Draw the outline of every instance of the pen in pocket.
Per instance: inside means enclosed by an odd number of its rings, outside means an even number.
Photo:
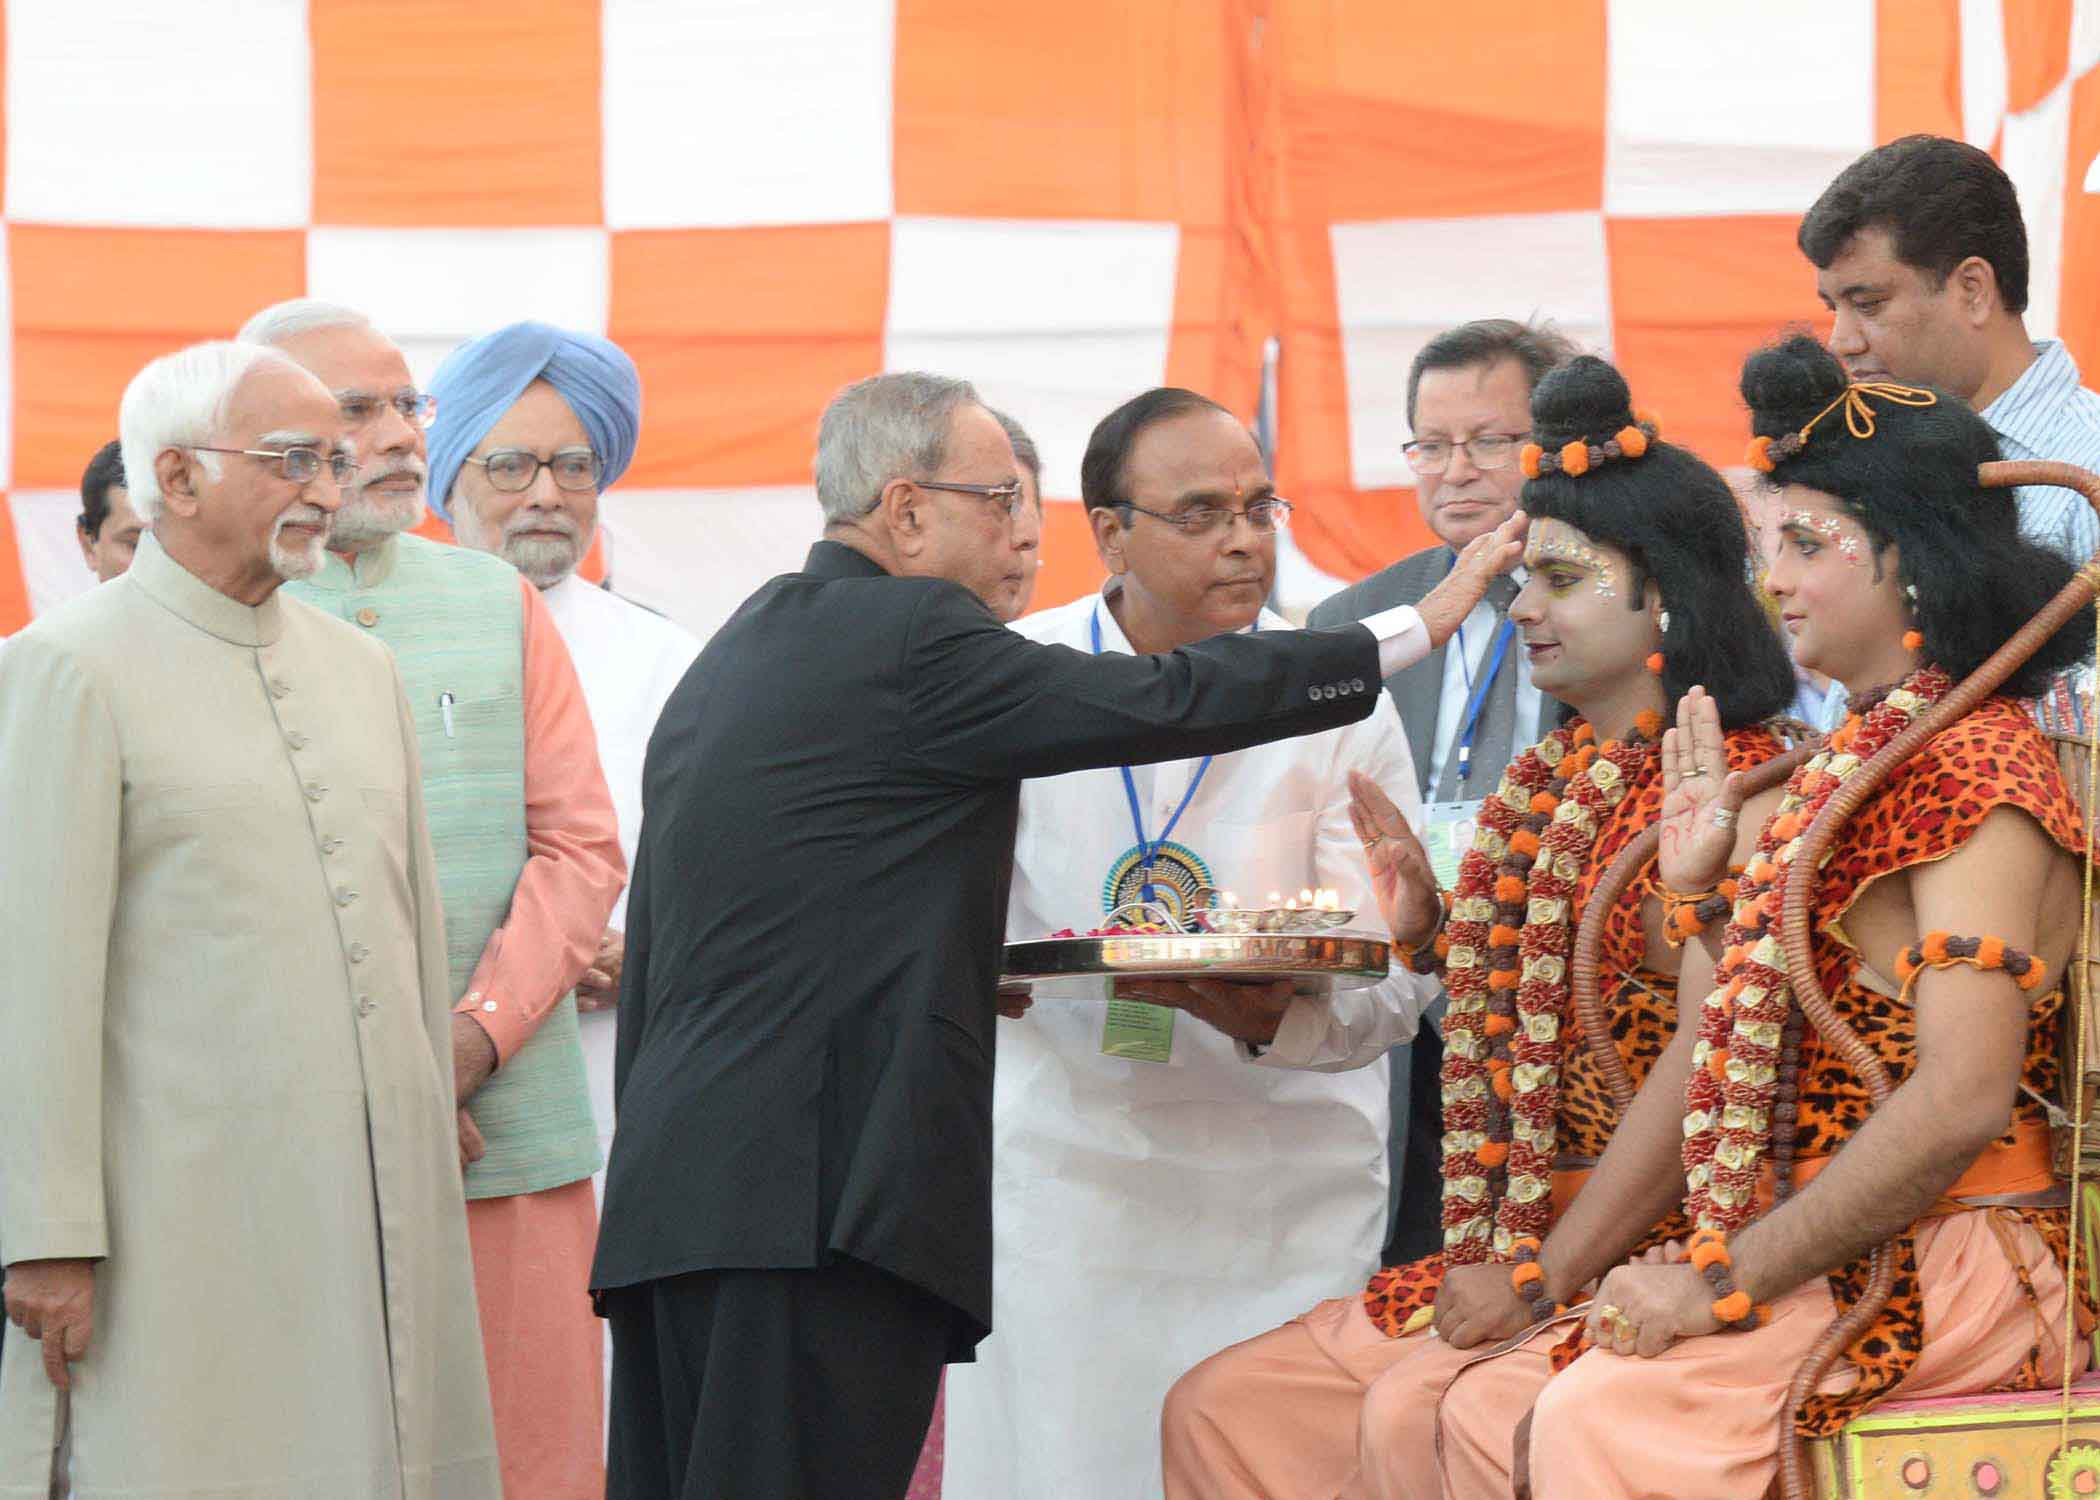
[[[456,700],[454,694],[449,691],[440,692],[438,700],[442,716],[446,738],[454,738],[453,706]]]

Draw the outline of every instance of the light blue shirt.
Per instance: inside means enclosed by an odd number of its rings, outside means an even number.
[[[2055,460],[2100,472],[2100,395],[2081,386],[2078,367],[2061,341],[2043,340],[2034,343],[2036,359],[2010,387],[1980,413],[1998,436],[2003,458],[2010,460]],[[2017,494],[2023,532],[2035,541],[2061,551],[2078,564],[2088,559],[2100,541],[2100,524],[2088,502],[2074,491],[2057,487],[2024,486]]]

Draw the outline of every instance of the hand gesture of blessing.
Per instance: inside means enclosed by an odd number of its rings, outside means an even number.
[[[1660,752],[1665,794],[1660,816],[1661,841],[1657,868],[1664,886],[1684,894],[1712,889],[1724,876],[1736,841],[1736,824],[1745,798],[1742,773],[1729,772],[1716,702],[1702,687],[1694,686],[1678,704],[1676,727],[1665,732]]]
[[[1442,911],[1438,882],[1426,852],[1398,807],[1374,780],[1360,772],[1349,772],[1351,821],[1365,849],[1375,898],[1396,941],[1415,948],[1434,934]]]
[[[1527,515],[1519,509],[1492,531],[1474,538],[1458,555],[1451,572],[1415,606],[1435,649],[1442,647],[1485,596],[1491,580],[1513,568],[1521,561],[1528,524]]]

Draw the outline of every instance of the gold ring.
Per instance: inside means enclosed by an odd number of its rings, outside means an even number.
[[[1631,1342],[1637,1339],[1638,1329],[1622,1312],[1614,1321],[1614,1338]]]
[[[1600,1321],[1608,1323],[1616,1323],[1624,1318],[1623,1310],[1615,1304],[1602,1304],[1595,1309],[1596,1314]]]

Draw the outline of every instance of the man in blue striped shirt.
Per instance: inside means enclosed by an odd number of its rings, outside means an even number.
[[[1796,240],[1817,270],[1817,294],[1836,317],[1830,345],[1856,381],[1887,380],[1930,386],[1968,401],[1995,430],[2006,459],[2053,459],[2100,470],[2100,396],[2081,386],[2078,368],[2061,341],[2030,339],[2023,317],[2028,304],[2029,253],[2014,184],[1988,153],[1960,141],[1914,134],[1868,152],[1842,171],[1804,216]],[[2024,532],[2082,562],[2100,545],[2100,522],[2082,496],[2058,487],[2024,487],[2018,497]]]

